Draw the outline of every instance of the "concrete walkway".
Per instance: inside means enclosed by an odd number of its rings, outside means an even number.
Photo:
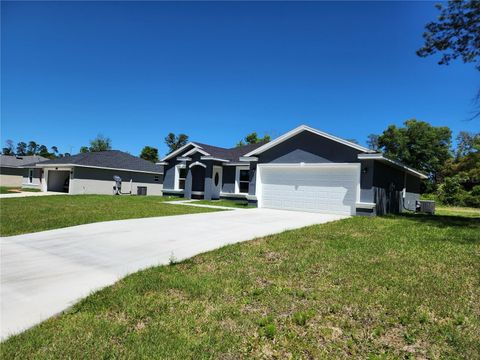
[[[178,205],[182,205],[200,207],[217,209],[230,210],[238,210],[242,208],[239,208],[216,205],[202,204],[195,203],[199,200],[175,200],[173,201],[166,201],[165,203],[169,204]]]
[[[93,291],[112,284],[128,274],[153,265],[168,264],[171,257],[180,260],[230,244],[287,230],[340,219],[344,216],[265,209],[242,209],[240,210],[209,213],[103,222],[16,236],[0,238],[1,254],[1,330],[0,337],[4,338],[34,325],[67,308]]]
[[[0,194],[0,198],[10,198],[29,197],[42,196],[61,195],[67,195],[67,193],[59,192],[52,192],[48,191],[50,192],[20,192],[16,193]]]

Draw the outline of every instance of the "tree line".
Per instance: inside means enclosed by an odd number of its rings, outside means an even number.
[[[428,175],[428,179],[422,183],[422,192],[427,194],[443,203],[452,205],[480,207],[480,133],[462,131],[455,137],[456,147],[452,146],[452,130],[446,126],[436,127],[426,122],[413,119],[404,122],[403,127],[391,125],[379,135],[373,134],[369,135],[367,142],[370,149],[383,152],[388,157],[401,162]]]
[[[46,145],[40,144],[34,141],[29,141],[28,143],[21,141],[16,144],[11,140],[6,140],[5,147],[2,148],[2,155],[21,156],[29,156],[38,155],[47,158],[51,159],[59,157],[70,156],[70,153],[60,153],[57,146],[50,146],[50,151]]]

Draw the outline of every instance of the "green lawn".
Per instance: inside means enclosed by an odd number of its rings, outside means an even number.
[[[220,200],[201,200],[195,201],[195,204],[202,204],[220,206],[238,208],[254,208],[257,206],[253,205],[249,205],[247,201],[245,200],[229,200],[224,199]]]
[[[457,215],[467,217],[480,217],[480,208],[460,207],[459,207],[437,206],[439,205],[436,206],[436,211],[437,215]]]
[[[405,215],[372,218],[356,217],[323,225],[313,226],[222,248],[174,265],[152,268],[134,274],[111,286],[88,297],[66,312],[4,342],[1,347],[1,356],[6,359],[83,358],[156,358],[171,359],[302,358],[354,358],[369,359],[424,358],[479,359],[480,349],[480,219],[456,216]]]
[[[213,209],[167,204],[163,201],[178,199],[174,198],[155,196],[121,196],[99,195],[56,195],[52,196],[0,199],[0,236],[7,236],[40,231],[82,224],[104,221],[147,217],[164,216],[215,211],[219,210]]]
[[[30,188],[14,187],[0,186],[0,194],[6,194],[20,192],[39,192],[42,190],[34,188]]]

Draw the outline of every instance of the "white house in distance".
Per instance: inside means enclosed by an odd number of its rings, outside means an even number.
[[[49,160],[39,155],[27,156],[0,155],[0,186],[13,187],[20,187],[39,188],[41,184],[41,178],[42,176],[40,168],[36,168],[35,165],[40,162]]]

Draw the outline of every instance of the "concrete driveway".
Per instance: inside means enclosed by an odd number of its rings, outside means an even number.
[[[93,291],[111,284],[128,274],[153,265],[168,264],[171,256],[181,260],[225,245],[287,230],[340,219],[346,216],[320,214],[264,209],[243,209],[231,211],[115,221],[90,224],[30,234],[1,238],[1,330],[0,337],[4,338],[32,326],[69,307]]]
[[[47,196],[56,195],[67,195],[67,193],[59,192],[50,192],[52,191],[46,192],[29,192],[26,191],[22,192],[10,193],[4,194],[0,194],[0,198],[9,198],[30,197]]]

